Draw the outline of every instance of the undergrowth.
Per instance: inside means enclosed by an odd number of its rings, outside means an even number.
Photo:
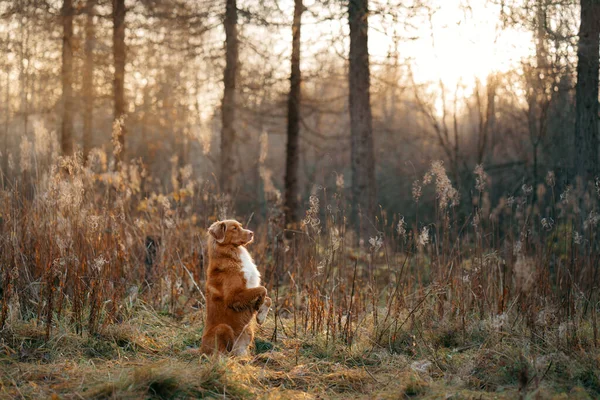
[[[191,167],[172,164],[172,180],[168,190],[156,191],[141,162],[110,164],[107,155],[96,150],[85,165],[79,156],[60,158],[34,143],[30,160],[21,161],[22,171],[0,191],[0,291],[0,346],[3,350],[0,393],[7,396],[69,395],[96,398],[125,397],[186,398],[190,397],[315,396],[378,396],[434,397],[445,391],[467,398],[495,394],[549,397],[556,393],[583,397],[600,397],[597,313],[600,257],[598,235],[600,184],[580,181],[559,188],[551,171],[538,187],[524,185],[492,205],[488,191],[492,182],[480,165],[474,170],[475,187],[460,191],[454,188],[441,162],[434,162],[426,174],[415,181],[412,192],[416,213],[410,218],[381,212],[366,219],[372,235],[361,238],[351,229],[349,204],[343,187],[315,189],[301,225],[283,227],[281,199],[276,189],[269,187],[268,206],[257,215],[236,215],[233,199],[219,195],[211,182],[194,179]],[[261,329],[251,360],[207,359],[194,353],[201,340],[205,265],[203,246],[206,229],[214,220],[234,216],[256,232],[251,249],[275,306],[267,325]]]

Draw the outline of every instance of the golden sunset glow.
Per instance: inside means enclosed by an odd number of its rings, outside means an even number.
[[[360,399],[533,399],[600,398],[599,270],[600,250],[600,0],[0,0],[0,399],[16,399]]]
[[[369,20],[370,27],[369,38],[369,52],[375,64],[374,69],[378,68],[376,63],[384,61],[395,47],[395,40],[399,41],[397,49],[402,62],[406,61],[410,63],[415,80],[419,83],[436,82],[440,80],[449,88],[454,88],[458,85],[466,89],[472,88],[476,78],[484,83],[488,75],[495,72],[504,72],[518,67],[523,58],[531,55],[534,50],[531,33],[512,27],[503,27],[500,20],[500,6],[484,1],[470,2],[468,9],[464,0],[437,0],[432,2],[431,13],[422,13],[410,21],[401,21],[372,14]],[[303,52],[311,55],[326,51],[336,54],[342,54],[343,46],[347,46],[347,40],[343,36],[347,31],[347,20],[338,20],[319,22],[311,15],[306,15],[307,26],[303,32]],[[315,65],[312,57],[307,57],[302,60],[307,68]],[[306,2],[308,8],[319,9],[318,3]],[[370,8],[386,3],[380,1]],[[336,42],[335,37],[344,38]]]
[[[433,82],[440,80],[451,89],[459,85],[467,89],[472,87],[476,79],[485,82],[488,75],[497,72],[504,72],[518,67],[521,60],[532,53],[533,47],[531,35],[512,28],[501,28],[499,19],[500,8],[483,1],[471,2],[470,9],[463,9],[461,0],[441,0],[437,2],[438,8],[431,17],[431,21],[423,21],[418,33],[418,39],[405,44],[407,58],[412,59],[412,70],[416,80],[420,82]]]

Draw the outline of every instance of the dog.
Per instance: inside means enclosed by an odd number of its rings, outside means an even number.
[[[236,220],[225,220],[216,222],[209,227],[207,245],[208,262],[206,288],[207,315],[201,348],[201,352],[209,355],[215,353],[229,353],[240,356],[246,355],[254,337],[254,318],[261,325],[265,320],[271,305],[271,300],[267,295],[267,289],[260,285],[260,274],[245,246],[253,241],[253,232],[246,229]]]

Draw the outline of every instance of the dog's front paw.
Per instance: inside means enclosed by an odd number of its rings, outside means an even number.
[[[271,306],[272,302],[271,298],[267,297],[266,297],[263,302],[258,311],[256,318],[257,322],[262,325],[266,319],[267,316]]]
[[[254,302],[252,307],[254,311],[258,311],[262,306],[264,303],[264,297],[260,296],[262,297],[258,297]]]
[[[267,298],[267,293],[266,288],[262,287],[263,290],[261,292],[256,298],[253,302],[253,309],[256,311],[258,311],[264,303],[266,298]]]
[[[244,303],[238,302],[234,302],[236,303],[231,304],[231,306],[230,306],[233,310],[237,312],[241,312],[245,310],[248,307],[243,304]]]

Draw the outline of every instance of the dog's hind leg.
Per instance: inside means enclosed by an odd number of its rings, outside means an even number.
[[[233,329],[228,324],[219,324],[213,328],[203,337],[202,346],[202,352],[206,354],[212,354],[215,350],[221,353],[231,352],[235,339]]]
[[[251,321],[248,325],[246,325],[240,335],[236,338],[231,351],[233,355],[243,357],[248,355],[250,346],[254,340],[254,329]]]
[[[264,301],[260,307],[256,316],[256,321],[257,319],[258,324],[263,324],[266,318],[272,304],[272,302],[271,298],[267,297],[265,297]]]

